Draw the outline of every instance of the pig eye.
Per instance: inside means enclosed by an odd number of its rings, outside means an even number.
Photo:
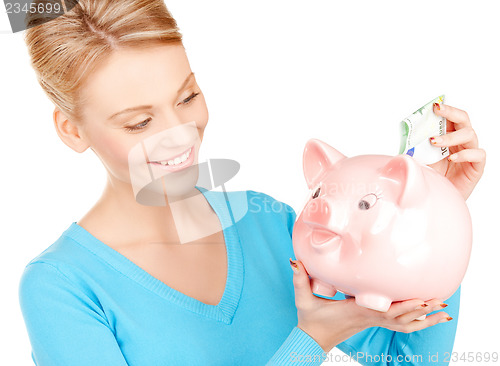
[[[314,199],[318,197],[321,191],[321,187],[318,187],[312,196],[312,199]]]
[[[358,208],[361,210],[367,210],[374,206],[377,200],[377,196],[374,194],[368,194],[362,198],[359,202],[358,204]]]

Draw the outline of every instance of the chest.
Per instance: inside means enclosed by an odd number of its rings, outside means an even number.
[[[205,241],[182,244],[175,244],[158,242],[144,243],[122,247],[115,249],[145,271],[168,286],[186,295],[209,305],[217,305],[222,297],[224,292],[227,278],[227,256],[223,233],[219,232],[209,237]]]

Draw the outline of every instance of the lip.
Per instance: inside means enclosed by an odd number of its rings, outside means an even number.
[[[161,169],[169,171],[176,171],[181,170],[187,167],[192,165],[194,161],[194,146],[191,146],[190,148],[173,157],[172,157],[165,159],[159,160],[162,161],[175,160],[175,158],[179,158],[184,154],[188,152],[190,152],[189,157],[183,162],[177,165],[163,165],[160,163],[156,161],[148,161],[148,164],[151,164],[152,166],[156,166]]]

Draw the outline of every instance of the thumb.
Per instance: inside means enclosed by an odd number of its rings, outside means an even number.
[[[306,270],[301,261],[295,260],[295,261],[290,258],[290,264],[292,268],[293,272],[293,282],[295,293],[295,298],[297,306],[300,304],[305,304],[310,301],[313,300],[314,296],[311,289],[311,284]]]

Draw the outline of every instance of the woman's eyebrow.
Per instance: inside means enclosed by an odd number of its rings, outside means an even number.
[[[108,116],[108,120],[110,120],[118,116],[119,115],[132,112],[137,110],[146,109],[150,109],[154,107],[151,105],[141,105],[143,106],[138,106],[125,109],[119,112],[115,113],[109,117]],[[177,93],[180,93],[185,87],[194,75],[194,72],[191,72],[186,78],[180,88],[178,89]]]
[[[146,109],[150,109],[154,106],[148,105],[142,105],[144,106],[139,106],[128,108],[119,112],[116,113],[109,117],[108,116],[108,120],[110,120],[118,116],[119,115],[132,112],[137,110]]]

